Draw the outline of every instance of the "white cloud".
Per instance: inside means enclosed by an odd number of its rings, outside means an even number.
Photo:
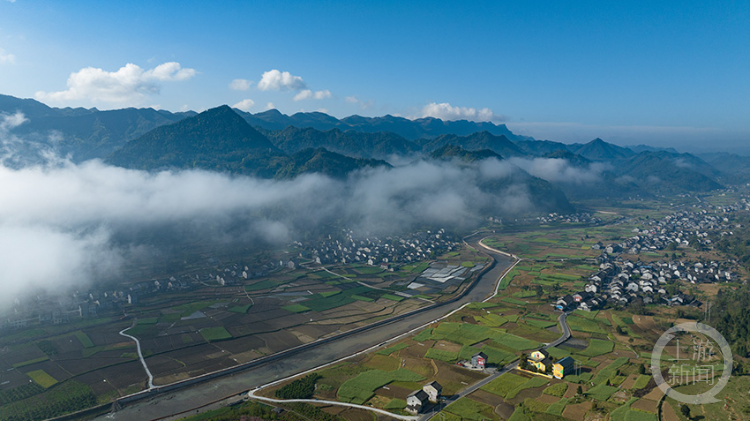
[[[506,117],[501,115],[495,114],[491,109],[487,108],[477,109],[469,107],[456,107],[452,106],[448,103],[434,103],[434,102],[424,106],[421,112],[421,117],[433,117],[448,121],[461,120],[466,120],[478,122],[486,121],[491,122],[498,122],[505,121]]]
[[[232,108],[236,108],[237,109],[248,112],[250,108],[252,108],[255,104],[255,102],[251,99],[245,99],[233,105]]]
[[[314,92],[308,89],[304,89],[294,96],[294,101],[298,101],[308,99],[316,99],[318,100],[327,98],[331,98],[332,94],[329,90],[325,90],[319,91]]]
[[[267,110],[276,109],[276,105],[271,102],[268,102],[265,109]]]
[[[161,81],[180,81],[187,80],[195,76],[197,72],[194,69],[188,68],[183,69],[179,63],[175,62],[169,62],[160,65],[153,69],[147,70],[144,74],[144,79],[148,80],[153,79]]]
[[[355,96],[347,96],[346,98],[345,96],[345,101],[348,103],[354,104],[358,104],[360,102],[358,98]]]
[[[295,76],[288,72],[280,72],[277,68],[263,73],[260,82],[258,82],[258,89],[263,91],[276,90],[292,90],[299,91],[307,88],[306,84],[301,77]]]
[[[235,79],[229,84],[229,88],[233,90],[241,91],[245,91],[249,89],[253,82],[249,80],[245,79]]]
[[[16,59],[14,55],[6,52],[4,49],[0,48],[0,64],[14,64],[16,63]]]
[[[556,158],[535,158],[531,159],[517,158],[511,158],[510,162],[527,171],[532,175],[553,183],[589,184],[601,180],[601,176],[603,172],[610,168],[606,165],[601,163],[590,163],[587,168],[581,168],[572,166],[568,160]]]
[[[96,103],[108,103],[120,105],[140,105],[148,96],[160,93],[160,82],[172,82],[188,80],[198,73],[192,68],[182,68],[178,62],[168,62],[148,70],[144,70],[140,66],[130,63],[114,72],[108,72],[100,68],[88,67],[71,74],[67,81],[68,90],[53,92],[38,91],[34,96],[40,100],[61,103],[79,100],[86,100]]]
[[[10,115],[0,114],[0,133],[8,131],[28,121],[25,117],[23,113],[19,112]]]

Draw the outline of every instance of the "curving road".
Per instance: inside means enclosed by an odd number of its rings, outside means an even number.
[[[486,378],[465,388],[449,399],[445,399],[437,406],[433,408],[431,412],[424,414],[419,421],[425,421],[430,419],[439,413],[443,408],[461,398],[470,394],[494,380],[498,377],[516,368],[518,364],[518,359],[512,363],[505,366],[500,370]],[[568,313],[564,311],[558,318],[559,323],[562,328],[563,332],[560,338],[542,347],[544,349],[556,346],[570,338],[571,334],[569,327],[566,320]]]
[[[303,352],[294,352],[282,359],[278,359],[261,364],[237,373],[201,383],[175,392],[158,395],[149,400],[142,400],[128,405],[116,413],[99,416],[97,420],[139,421],[148,420],[166,420],[177,419],[196,412],[205,407],[225,398],[233,397],[270,382],[320,367],[381,345],[407,333],[417,330],[470,302],[482,301],[495,294],[497,282],[515,261],[514,257],[501,252],[484,249],[495,261],[495,265],[483,275],[465,295],[458,300],[438,307],[427,308],[406,318],[382,324],[364,331],[348,334],[342,334],[339,338],[306,347]],[[478,243],[482,237],[479,233],[465,239],[468,244],[477,248],[484,246]]]

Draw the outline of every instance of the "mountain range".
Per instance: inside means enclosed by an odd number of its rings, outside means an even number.
[[[486,122],[446,121],[435,118],[409,119],[394,116],[372,117],[352,116],[340,119],[319,112],[297,113],[289,116],[273,110],[253,114],[223,106],[200,113],[190,112],[175,113],[161,110],[132,108],[104,111],[80,108],[53,108],[34,100],[0,95],[0,114],[23,113],[27,121],[12,130],[15,135],[55,150],[77,162],[98,158],[115,165],[148,170],[171,168],[197,168],[275,178],[286,178],[309,172],[319,172],[342,178],[352,171],[366,167],[387,167],[395,159],[435,159],[433,152],[456,152],[455,146],[466,152],[495,153],[497,159],[508,159],[541,178],[545,177],[539,166],[550,163],[589,175],[589,187],[583,190],[575,177],[548,178],[549,182],[573,198],[602,197],[644,196],[694,191],[706,191],[721,188],[730,180],[746,180],[750,175],[750,158],[726,154],[709,154],[702,157],[641,145],[631,148],[615,145],[598,138],[586,143],[567,144],[515,135],[505,125]],[[456,158],[466,160],[467,154]]]

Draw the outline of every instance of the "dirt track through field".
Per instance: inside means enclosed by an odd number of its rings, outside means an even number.
[[[497,281],[512,264],[514,259],[503,254],[489,252],[497,261],[495,267],[485,273],[472,289],[459,300],[440,307],[428,309],[409,317],[362,332],[357,333],[307,349],[303,353],[290,355],[283,359],[273,361],[227,376],[222,377],[171,393],[166,393],[149,400],[140,401],[124,407],[121,411],[96,418],[99,420],[136,421],[160,419],[177,419],[197,412],[190,408],[200,408],[222,399],[238,395],[273,380],[287,377],[357,353],[372,346],[380,344],[400,334],[416,329],[437,319],[469,302],[481,301],[495,292]],[[481,235],[466,241],[476,247]]]

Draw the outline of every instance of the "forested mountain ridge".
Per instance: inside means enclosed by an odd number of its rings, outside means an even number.
[[[10,115],[20,111],[27,121],[12,130],[14,134],[38,146],[27,148],[26,152],[52,149],[76,162],[102,157],[111,163],[140,169],[179,168],[198,168],[275,178],[282,167],[287,175],[298,173],[300,169],[289,169],[290,162],[301,163],[290,156],[305,150],[325,148],[326,152],[356,158],[351,162],[329,154],[317,154],[318,159],[328,157],[314,165],[301,165],[309,171],[317,168],[326,173],[340,174],[332,165],[319,165],[325,161],[344,163],[345,172],[383,160],[402,158],[413,160],[449,145],[458,146],[467,151],[489,150],[503,157],[533,161],[525,167],[540,169],[549,165],[564,166],[591,173],[589,189],[581,189],[576,177],[558,177],[548,180],[575,196],[583,194],[611,197],[712,190],[722,188],[727,181],[741,181],[750,177],[750,159],[724,154],[710,154],[711,165],[693,155],[640,145],[634,150],[597,139],[584,144],[567,144],[515,135],[503,125],[423,118],[411,120],[395,116],[373,117],[352,116],[340,119],[319,112],[299,113],[288,116],[274,110],[253,114],[222,106],[201,117],[201,125],[185,126],[175,125],[199,116],[195,112],[175,113],[161,110],[132,108],[107,111],[79,108],[53,108],[32,99],[22,99],[0,95],[0,114]]]

